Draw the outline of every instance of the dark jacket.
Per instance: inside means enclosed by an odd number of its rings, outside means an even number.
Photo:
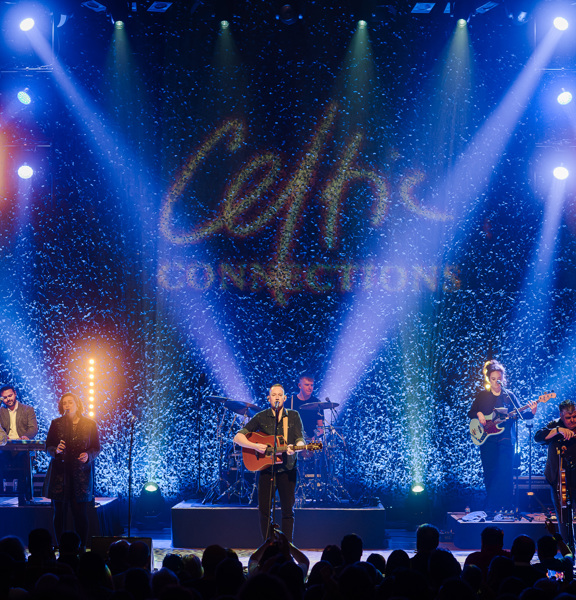
[[[46,441],[46,450],[52,459],[50,463],[45,483],[44,495],[56,501],[65,501],[68,497],[68,490],[72,487],[73,496],[77,502],[87,502],[94,499],[94,461],[100,451],[100,443],[96,424],[92,419],[82,416],[75,427],[71,427],[67,418],[63,417],[55,419],[51,422]],[[56,449],[61,439],[66,442],[66,450],[60,454],[56,454]],[[88,453],[88,461],[84,463],[77,459],[82,452]]]
[[[25,437],[32,439],[38,434],[38,427],[36,415],[33,407],[18,402],[18,404],[16,415],[16,428],[19,438]],[[8,434],[10,429],[10,418],[9,409],[5,407],[0,407],[0,425],[4,431]]]

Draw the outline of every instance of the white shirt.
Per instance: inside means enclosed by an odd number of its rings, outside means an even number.
[[[15,406],[13,410],[8,409],[10,420],[10,426],[8,436],[10,440],[16,439],[20,439],[19,438],[16,426],[16,418],[18,406],[19,406],[18,401],[16,401]]]

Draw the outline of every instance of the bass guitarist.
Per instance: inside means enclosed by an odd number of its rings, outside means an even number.
[[[286,398],[283,387],[279,384],[275,384],[269,389],[268,401],[271,407],[256,414],[234,437],[234,442],[244,448],[250,448],[261,454],[265,454],[268,446],[263,443],[250,441],[250,434],[257,433],[273,436],[276,428],[277,436],[282,436],[288,446],[286,450],[281,456],[282,462],[274,467],[264,469],[259,473],[258,486],[258,500],[261,532],[264,540],[271,536],[271,509],[274,490],[273,484],[275,478],[275,486],[279,494],[282,516],[282,530],[290,543],[293,537],[295,493],[297,480],[296,455],[293,446],[305,446],[301,417],[297,411],[285,409],[284,405]]]
[[[497,360],[491,360],[486,363],[484,370],[486,385],[486,389],[477,394],[468,415],[470,419],[477,418],[482,426],[486,426],[487,420],[497,416],[503,417],[511,416],[502,422],[502,431],[496,435],[490,435],[480,447],[481,458],[486,494],[486,512],[493,512],[513,509],[513,474],[514,438],[513,424],[518,416],[517,411],[519,405],[513,393],[506,389],[505,369]],[[523,412],[520,418],[532,419],[537,409],[537,401],[527,403],[530,410]]]
[[[564,400],[559,405],[560,418],[552,421],[535,433],[534,439],[536,443],[549,445],[544,475],[551,487],[551,493],[561,535],[569,543],[574,541],[573,531],[568,529],[567,525],[572,519],[573,505],[568,509],[562,510],[561,505],[566,505],[568,501],[572,502],[576,501],[576,404],[571,400]],[[564,471],[564,478],[560,472],[561,464]],[[563,495],[565,502],[561,502]]]

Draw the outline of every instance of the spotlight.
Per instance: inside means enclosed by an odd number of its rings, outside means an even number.
[[[554,177],[559,180],[564,180],[568,178],[569,174],[569,172],[567,168],[562,166],[557,166],[559,167],[554,168],[553,173]]]
[[[564,31],[568,28],[569,24],[567,20],[563,17],[556,17],[553,22],[554,27],[559,30]]]
[[[33,169],[29,165],[23,164],[25,165],[20,166],[17,171],[18,175],[21,179],[26,180],[30,179],[32,177],[34,173]]]
[[[91,10],[95,12],[102,12],[106,11],[106,6],[100,3],[95,0],[89,0],[83,3],[80,5]]]
[[[557,98],[557,102],[562,105],[566,105],[570,103],[572,100],[572,96],[571,92],[563,90],[558,96]]]
[[[28,88],[21,90],[17,93],[17,98],[21,104],[26,105],[27,105],[31,104],[32,100],[31,96],[30,96]]]
[[[222,20],[220,24],[222,29],[228,29],[229,27],[229,22],[226,20]]]
[[[296,6],[292,4],[285,4],[281,6],[278,14],[276,18],[280,20],[283,24],[288,25],[292,25],[296,23],[298,19],[302,19],[302,16],[299,12]]]
[[[164,512],[165,502],[157,482],[149,481],[143,487],[137,502],[137,515],[143,524],[157,521],[161,517],[163,512]]]
[[[358,28],[361,29],[366,29],[367,27],[367,22],[364,20],[359,20],[358,23]]]
[[[412,487],[411,489],[412,493],[417,494],[419,494],[423,492],[425,488],[424,487],[421,483],[415,483]]]
[[[172,4],[172,2],[166,2],[154,1],[147,10],[150,12],[165,13]]]
[[[462,19],[458,19],[457,24],[457,25],[459,28],[463,28],[466,27],[467,23],[466,19],[460,18]]]
[[[123,30],[125,26],[124,22],[120,20],[118,20],[114,22],[114,26],[116,30]]]
[[[31,18],[27,18],[21,21],[19,26],[21,30],[25,32],[29,31],[34,27],[35,23],[34,19]]]

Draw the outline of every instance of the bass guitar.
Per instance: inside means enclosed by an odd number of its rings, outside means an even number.
[[[504,426],[500,426],[502,423],[516,415],[516,411],[506,414],[504,414],[496,409],[490,415],[486,416],[486,425],[483,426],[477,418],[471,419],[469,429],[472,440],[475,445],[482,445],[491,435],[498,435],[504,431]],[[537,402],[545,403],[550,399],[556,397],[556,393],[553,392],[539,396]],[[521,412],[529,408],[529,404],[519,408],[517,412]]]
[[[250,442],[266,444],[267,446],[265,453],[260,453],[251,448],[242,448],[242,456],[245,467],[250,471],[259,471],[271,466],[274,462],[273,452],[274,450],[274,436],[261,434],[257,432],[245,435]],[[284,436],[277,436],[277,451],[275,463],[280,465],[282,462],[281,454],[287,451],[289,446],[285,444]],[[297,452],[305,450],[312,451],[320,451],[323,447],[321,442],[313,442],[306,445],[300,446],[293,445],[292,448]]]

